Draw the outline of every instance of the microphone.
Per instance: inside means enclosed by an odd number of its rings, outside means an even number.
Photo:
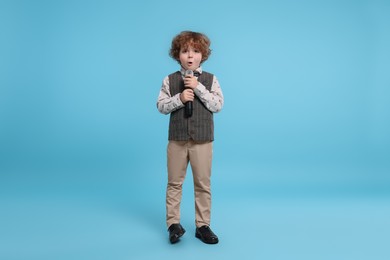
[[[191,101],[189,101],[185,103],[185,115],[186,117],[190,117],[192,116],[193,106],[193,102]],[[185,77],[190,76],[194,76],[194,74],[192,70],[186,70],[185,73]]]

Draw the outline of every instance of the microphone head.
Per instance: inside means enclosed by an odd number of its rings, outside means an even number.
[[[189,76],[193,77],[191,76],[194,76],[194,74],[192,70],[186,70],[185,73],[185,77]]]

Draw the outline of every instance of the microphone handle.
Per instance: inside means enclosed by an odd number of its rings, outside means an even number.
[[[186,117],[190,117],[192,116],[193,106],[193,102],[191,101],[189,101],[185,103],[185,113]]]

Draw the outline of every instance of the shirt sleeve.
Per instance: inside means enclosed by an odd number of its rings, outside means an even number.
[[[222,91],[220,85],[216,76],[213,77],[213,81],[210,92],[202,83],[201,85],[200,81],[198,85],[194,90],[194,91],[197,96],[202,102],[205,105],[207,109],[214,113],[215,113],[219,112],[222,108],[224,103],[224,99]]]
[[[180,93],[177,94],[173,96],[171,96],[169,86],[169,78],[168,76],[164,78],[160,91],[157,102],[157,108],[161,114],[168,114],[180,108],[184,107],[184,104],[181,102],[180,97]]]

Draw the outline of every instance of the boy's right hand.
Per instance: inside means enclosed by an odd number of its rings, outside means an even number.
[[[192,89],[186,89],[180,94],[180,98],[183,104],[189,101],[193,101],[194,99],[194,93]]]

